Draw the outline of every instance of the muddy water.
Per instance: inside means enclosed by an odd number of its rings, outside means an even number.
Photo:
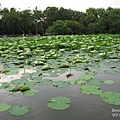
[[[115,117],[111,116],[113,115],[112,109],[120,109],[120,106],[116,106],[107,104],[108,103],[103,102],[99,95],[86,95],[79,93],[79,89],[81,85],[70,85],[69,87],[65,88],[58,88],[54,87],[51,85],[43,85],[37,84],[34,88],[40,91],[37,95],[29,97],[28,96],[24,96],[21,92],[14,93],[14,94],[7,92],[3,90],[0,91],[0,104],[5,103],[7,103],[13,105],[26,105],[30,106],[31,109],[29,113],[23,116],[16,117],[12,116],[9,115],[7,111],[3,112],[0,112],[0,120],[115,120],[120,119],[120,117]],[[70,98],[72,102],[71,101],[71,105],[68,109],[61,111],[56,111],[51,109],[47,107],[47,101],[53,97],[57,97],[58,96],[64,96]],[[99,69],[99,73],[95,76],[104,80],[108,79],[112,78],[111,79],[115,81],[115,84],[110,85],[106,85],[104,84],[100,86],[103,91],[116,91],[120,92],[120,84],[117,79],[120,79],[120,74],[114,75],[107,75],[103,73],[101,69]],[[53,78],[53,80],[70,80],[77,79],[79,76],[85,74],[83,73],[85,72],[72,70],[72,72],[75,75],[68,79],[66,77],[66,73],[67,75],[68,71],[65,73],[56,78]],[[9,82],[13,79],[12,77],[16,78],[21,77],[21,74],[20,74],[16,76],[8,76],[7,78],[2,74],[1,74],[3,79],[0,80]],[[36,70],[29,70],[25,72],[33,72]],[[21,68],[20,73],[23,73],[23,71]],[[118,114],[120,114],[119,111]]]

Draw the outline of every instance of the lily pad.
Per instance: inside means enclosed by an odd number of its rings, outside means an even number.
[[[62,64],[58,67],[61,68],[69,68],[71,66],[68,64]]]
[[[43,74],[40,72],[34,72],[29,75],[34,76],[39,76]]]
[[[6,110],[10,109],[11,105],[7,104],[0,104],[0,112],[6,111]]]
[[[42,70],[46,70],[54,68],[49,64],[45,64],[42,68]]]
[[[78,84],[82,84],[80,85],[86,84],[86,81],[84,80],[76,80],[75,83]]]
[[[82,75],[81,77],[80,75],[80,80],[87,80],[85,81],[89,80],[93,80],[91,79],[96,78],[92,75]]]
[[[2,82],[1,87],[0,85],[0,89],[4,89],[10,86],[10,84],[6,82]]]
[[[118,71],[114,70],[104,70],[105,73],[110,74],[118,74]]]
[[[14,116],[21,116],[26,114],[30,111],[30,107],[29,106],[17,105],[18,106],[12,106],[9,110],[8,112],[10,112],[8,113]]]
[[[12,80],[10,83],[14,85],[18,85],[27,83],[29,81],[26,79],[14,79],[16,80]]]
[[[53,86],[62,88],[67,87],[71,84],[70,83],[65,81],[55,81],[51,84],[53,84]]]
[[[69,98],[65,97],[55,97],[49,100],[47,106],[48,104],[48,107],[54,110],[63,110],[68,108],[69,107],[70,107],[71,100]]]
[[[18,71],[12,71],[4,73],[7,75],[11,75],[18,74]]]
[[[98,86],[103,84],[103,81],[99,79],[95,78],[94,79],[87,82],[88,84],[93,85],[97,85]]]
[[[120,105],[120,93],[119,92],[115,92],[107,91],[109,92],[104,92],[100,94],[100,96],[104,102],[107,102],[105,103],[116,105]]]
[[[101,91],[100,87],[91,85],[87,85],[89,86],[84,86],[80,87],[80,92],[84,94],[98,94],[102,93],[102,89]]]
[[[52,80],[48,79],[42,79],[39,84],[46,85],[48,85],[52,83]]]
[[[30,81],[24,84],[29,87],[34,87],[36,84],[36,82],[32,81]]]
[[[69,80],[68,83],[69,81],[70,85],[75,85],[76,83],[77,85],[76,80]]]
[[[24,92],[24,95],[27,96],[31,96],[35,95],[40,91],[33,89],[29,90],[28,90]]]
[[[104,83],[107,84],[114,84],[114,81],[112,80],[105,80]]]
[[[9,91],[13,91],[11,90],[16,86],[13,85],[8,86],[10,87],[5,88],[5,90]]]
[[[55,72],[51,72],[53,73],[50,73],[49,77],[58,77],[59,75],[59,74]]]

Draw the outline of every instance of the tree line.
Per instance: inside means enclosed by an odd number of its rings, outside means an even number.
[[[14,8],[8,9],[9,8],[4,8],[0,10],[0,35],[6,34],[10,34],[14,36],[14,35],[19,34],[30,34],[28,35],[37,34],[43,35],[48,34],[63,35],[70,34],[68,35],[75,34],[96,34],[103,33],[116,34],[120,34],[120,8],[114,8],[108,7],[107,9],[101,8],[89,8],[84,12],[75,11],[70,9],[66,9],[62,7],[61,8],[53,7],[48,7],[43,11],[37,9],[37,7],[33,10],[28,9],[21,11],[19,11]]]

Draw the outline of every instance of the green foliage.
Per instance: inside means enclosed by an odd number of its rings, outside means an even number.
[[[8,111],[11,115],[16,116],[21,116],[26,114],[30,111],[30,107],[28,106],[19,105],[15,106],[12,106]]]
[[[6,111],[7,110],[11,108],[11,105],[7,104],[0,104],[0,112]]]
[[[10,86],[10,84],[6,82],[2,82],[1,87],[0,85],[0,89],[4,89]]]
[[[59,35],[72,34],[78,34],[82,33],[83,26],[78,22],[77,21],[67,20],[63,21],[61,20],[57,20],[57,21],[53,23],[53,26],[49,26],[47,30],[45,31],[48,32]]]
[[[104,92],[100,94],[100,96],[104,102],[107,102],[105,103],[116,105],[120,105],[120,93],[119,92],[115,92],[107,91],[109,92]]]
[[[112,80],[105,80],[104,83],[107,84],[114,84],[114,81]]]
[[[25,96],[31,96],[35,95],[40,91],[33,89],[29,90],[28,90],[24,92],[23,92]]]
[[[105,73],[110,74],[118,74],[118,71],[114,70],[104,70]]]
[[[102,89],[101,91],[100,87],[91,85],[87,86],[84,86],[80,87],[80,92],[84,94],[91,94],[89,95],[94,94],[98,94],[102,93]]]
[[[69,98],[65,97],[56,97],[54,98],[53,98],[49,100],[47,106],[48,104],[48,107],[54,110],[62,110],[66,109],[70,106],[71,100]]]
[[[16,80],[12,80],[10,83],[14,85],[18,85],[27,83],[29,81],[26,79],[14,79]]]
[[[31,89],[29,88],[31,87],[25,86],[15,86],[14,89],[13,87],[11,91],[14,92],[15,92],[19,91],[24,92]]]
[[[67,87],[71,84],[70,83],[65,81],[55,81],[51,84],[53,84],[53,86],[62,88]]]

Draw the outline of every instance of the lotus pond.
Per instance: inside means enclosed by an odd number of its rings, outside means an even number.
[[[0,117],[4,120],[69,120],[79,120],[77,119],[86,120],[113,120],[116,118],[120,117],[120,35],[113,35],[105,34],[107,35],[100,34],[102,35],[93,35],[59,36],[46,36],[42,37],[20,38],[16,38],[0,39]]]

